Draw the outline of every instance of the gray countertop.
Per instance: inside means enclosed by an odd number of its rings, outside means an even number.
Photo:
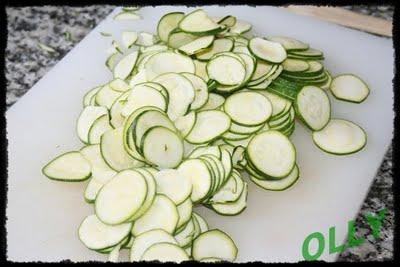
[[[85,7],[69,7],[65,6],[57,7],[50,6],[17,8],[7,7],[6,9],[8,24],[8,38],[6,51],[7,107],[9,107],[23,95],[104,18],[113,10],[115,6],[102,6],[97,5]],[[340,256],[338,260],[347,261],[392,260],[393,256],[394,213],[392,184],[393,180],[392,167],[392,148],[390,148],[385,158],[356,220],[356,235],[367,237],[365,242],[360,246],[347,249]],[[372,237],[369,228],[364,219],[365,215],[370,212],[376,212],[384,208],[388,211],[382,224],[380,237],[375,241]],[[387,6],[348,6],[344,8],[386,19],[392,19],[393,13],[393,7]],[[49,52],[39,48],[38,42],[54,48],[55,52]]]

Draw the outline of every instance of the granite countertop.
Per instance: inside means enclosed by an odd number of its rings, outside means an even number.
[[[55,7],[51,6],[15,8],[11,7],[6,7],[7,19],[8,38],[6,51],[7,107],[9,107],[23,95],[104,18],[116,7],[104,4],[85,7],[71,7],[63,6]],[[394,214],[392,185],[393,181],[392,166],[392,147],[390,147],[365,201],[356,220],[356,236],[368,236],[366,241],[360,246],[348,249],[339,256],[339,261],[356,261],[389,260],[393,259],[393,248]],[[370,234],[369,228],[365,221],[364,216],[370,212],[376,212],[384,208],[388,211],[382,224],[382,230],[379,238],[375,241]],[[390,6],[346,6],[345,8],[365,14],[392,20],[394,8]],[[38,43],[39,42],[52,48],[56,51],[50,52],[39,48]]]

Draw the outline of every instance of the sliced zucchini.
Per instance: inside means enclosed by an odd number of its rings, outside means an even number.
[[[195,124],[197,117],[197,113],[193,111],[192,111],[187,114],[187,115],[177,118],[174,122],[176,128],[178,129],[184,139],[187,135],[188,135],[193,128]]]
[[[247,147],[246,154],[255,168],[264,174],[278,179],[287,176],[292,170],[295,164],[296,156],[296,151],[294,146],[288,138],[280,132],[272,130],[268,130],[257,134],[252,138]]]
[[[177,242],[171,234],[166,231],[162,229],[153,229],[136,236],[133,241],[132,246],[130,252],[130,260],[131,262],[135,262],[140,261],[144,252],[150,247],[155,244],[160,243],[167,242],[173,244],[177,244]]]
[[[236,23],[230,28],[229,32],[235,34],[239,35],[250,31],[252,27],[253,26],[249,23],[245,21],[241,20],[236,20]]]
[[[131,73],[136,64],[139,55],[139,51],[134,51],[123,58],[116,64],[113,70],[114,79],[115,78],[121,78],[119,79],[125,80]]]
[[[145,84],[137,84],[130,93],[124,106],[121,111],[121,115],[125,117],[129,116],[133,112],[138,109],[142,107],[156,107],[166,112],[168,105],[168,101],[162,93],[156,89]]]
[[[193,203],[199,202],[207,196],[211,188],[212,182],[212,177],[210,172],[203,160],[199,159],[189,159],[185,161],[180,165],[179,164],[178,171],[184,176],[190,179],[192,184],[192,188],[191,199]]]
[[[295,165],[295,166],[289,175],[284,178],[280,180],[267,180],[263,179],[263,180],[257,178],[257,177],[250,175],[250,179],[257,185],[262,188],[266,190],[275,191],[282,191],[289,188],[290,187],[298,180],[299,176],[299,169],[297,165]]]
[[[162,74],[173,72],[177,73],[184,72],[195,73],[195,67],[192,59],[184,55],[168,51],[160,52],[153,55],[149,58],[145,64],[147,80],[152,80],[158,76]]]
[[[89,133],[90,129],[95,121],[99,118],[105,115],[108,115],[108,111],[107,108],[100,106],[88,106],[83,109],[83,110],[80,115],[77,122],[77,130],[78,136],[82,142],[87,143],[89,143]]]
[[[189,156],[189,158],[198,158],[203,155],[213,155],[217,157],[219,160],[222,156],[222,153],[220,147],[218,146],[210,146],[202,145],[204,146],[200,146],[194,149]]]
[[[110,124],[113,126],[111,127],[117,128],[123,126],[124,120],[125,122],[125,117],[121,115],[122,110],[127,102],[127,99],[130,93],[130,91],[126,91],[128,92],[123,93],[120,97],[115,100],[110,109],[110,115],[111,119],[110,120]]]
[[[92,99],[102,87],[103,86],[98,86],[90,90],[84,95],[83,100],[83,107],[85,107],[91,105],[92,105]]]
[[[208,99],[205,105],[200,108],[200,111],[213,110],[215,110],[219,108],[220,107],[222,107],[225,101],[225,99],[224,97],[214,93],[209,93],[208,98]]]
[[[283,69],[284,71],[294,73],[307,71],[310,67],[310,65],[304,60],[293,59],[287,58],[286,60],[282,62]]]
[[[179,48],[178,50],[189,56],[197,53],[205,49],[210,47],[213,44],[214,40],[215,37],[212,35],[208,36],[204,36],[190,42],[180,47]]]
[[[309,48],[309,49],[301,51],[291,51],[291,54],[297,56],[305,57],[308,58],[319,57],[323,57],[323,53],[322,52],[318,50],[313,48]]]
[[[106,132],[102,135],[100,144],[101,152],[102,156],[107,164],[113,169],[117,171],[122,171],[122,170],[144,166],[144,163],[133,158],[125,151],[123,143],[123,127],[118,127],[120,128],[113,129]]]
[[[334,77],[330,86],[330,89],[334,97],[340,100],[356,103],[360,103],[364,101],[368,96],[370,91],[366,83],[356,76],[352,74],[342,74]]]
[[[299,116],[304,123],[312,130],[317,131],[322,129],[329,122],[330,118],[331,111],[329,98],[325,91],[315,86],[304,86],[297,95],[294,105],[296,111]]]
[[[179,117],[186,114],[191,104],[195,98],[195,90],[192,83],[184,76],[180,74],[176,73],[165,73],[152,80],[162,85],[168,91],[169,97],[168,111],[167,112],[170,119],[174,121]]]
[[[313,132],[313,140],[316,145],[322,150],[329,153],[339,155],[346,155],[358,152],[363,148],[364,148],[367,142],[367,136],[365,132],[361,127],[354,123],[347,120],[339,119],[331,119],[329,122],[322,130]]]
[[[178,24],[179,28],[184,32],[196,35],[210,35],[218,33],[224,29],[220,25],[216,23],[210,18],[208,16],[205,11],[201,9],[199,9],[187,14]]]
[[[224,85],[236,85],[240,84],[244,81],[246,74],[246,70],[244,64],[236,58],[231,56],[225,55],[220,55],[218,54],[210,60],[206,67],[208,76],[212,79],[216,80],[219,84]]]
[[[202,61],[196,60],[192,61],[194,62],[196,70],[195,73],[198,77],[202,78],[204,82],[208,82],[209,78],[207,73],[206,68],[207,63]]]
[[[133,87],[138,84],[143,83],[147,81],[146,74],[146,70],[144,69],[140,69],[135,75],[130,78],[129,83],[130,87]]]
[[[174,124],[169,119],[165,113],[160,110],[145,110],[137,116],[134,127],[132,128],[132,132],[134,137],[136,148],[137,146],[138,151],[141,151],[142,140],[146,132],[151,128],[155,126],[161,126],[169,129],[173,131],[176,131]]]
[[[178,230],[187,223],[191,218],[193,208],[193,204],[190,195],[186,200],[177,206],[178,213],[179,215],[179,219],[176,228],[176,233],[180,231]]]
[[[149,168],[136,168],[134,169],[138,172],[145,178],[147,186],[147,192],[146,197],[142,205],[139,209],[133,216],[128,219],[128,221],[134,221],[138,218],[142,216],[151,206],[155,198],[156,194],[156,186],[157,186],[154,178],[154,174],[151,172]]]
[[[226,261],[233,261],[236,259],[238,250],[235,244],[231,238],[225,233],[217,229],[213,229],[208,231],[201,234],[193,241],[192,250],[192,256],[194,260],[200,260],[206,258],[215,257],[220,258]]]
[[[289,101],[275,94],[265,91],[261,91],[258,93],[260,93],[267,97],[270,101],[272,105],[272,114],[271,119],[276,117],[284,113],[287,107],[288,108],[291,106],[291,105]],[[288,112],[289,109],[287,109]]]
[[[247,194],[248,192],[247,187],[247,183],[244,183],[240,196],[235,202],[227,203],[219,203],[211,204],[212,209],[219,214],[227,216],[231,216],[240,214],[246,208],[247,204]]]
[[[233,40],[226,38],[223,38],[219,39],[215,39],[211,47],[211,48],[208,49],[204,51],[202,51],[196,54],[196,57],[198,60],[207,61],[212,58],[215,54],[222,52],[227,52],[232,50],[234,46],[234,44]]]
[[[175,204],[167,196],[163,195],[157,194],[151,206],[141,217],[134,221],[132,232],[134,236],[137,236],[151,230],[156,229],[162,229],[171,235],[175,231],[177,223],[179,219],[179,215]]]
[[[309,47],[309,45],[305,43],[300,41],[293,38],[281,36],[273,36],[266,38],[271,41],[280,43],[287,51],[296,51],[307,50]]]
[[[112,105],[117,98],[121,96],[122,92],[119,92],[112,89],[109,84],[107,84],[103,86],[96,95],[95,97],[95,101],[96,105],[105,107],[108,109],[110,109]]]
[[[136,45],[142,46],[146,47],[154,45],[156,40],[154,35],[150,33],[145,32],[141,32],[138,34],[138,38],[136,42]]]
[[[183,156],[183,142],[181,138],[173,131],[167,128],[160,126],[155,126],[146,131],[142,139],[141,149],[146,160],[151,163],[162,168],[173,168],[179,165],[182,160]]]
[[[197,114],[197,119],[193,128],[189,134],[186,138],[187,141],[194,144],[198,144],[207,143],[212,141],[217,138],[224,133],[230,129],[231,120],[228,115],[221,111],[213,110],[208,110],[206,111],[202,111]]]
[[[188,177],[184,176],[178,171],[174,169],[164,169],[158,172],[154,176],[157,186],[157,194],[163,194],[170,198],[176,205],[180,205],[182,203],[190,196],[192,189],[192,185]]]
[[[177,27],[180,20],[184,17],[184,13],[182,12],[170,12],[161,17],[158,23],[157,28],[157,33],[160,40],[166,43],[168,42],[168,37],[171,32],[172,31]]]
[[[113,80],[109,83],[109,85],[112,90],[120,92],[125,92],[132,88],[123,80],[121,79],[117,78]]]
[[[193,220],[189,220],[184,226],[182,230],[181,230],[173,236],[177,241],[180,247],[186,247],[191,244],[195,230],[195,226],[194,225]]]
[[[194,88],[194,92],[195,94],[194,99],[190,106],[191,111],[192,110],[196,110],[200,108],[205,105],[208,100],[209,95],[208,94],[208,88],[206,82],[200,77],[194,74],[190,73],[182,73],[183,76],[189,80],[192,84]]]
[[[102,187],[96,198],[95,205],[95,211],[98,218],[104,223],[114,225],[125,222],[137,212],[143,204],[147,194],[147,184],[145,178],[138,172],[131,170],[124,170],[116,175],[116,176]]]
[[[240,92],[232,95],[227,98],[224,104],[224,112],[226,112],[234,122],[240,125],[249,126],[259,125],[264,123],[271,117],[272,113],[272,107],[271,103],[268,98],[261,94],[254,92]]]
[[[123,46],[124,44],[125,48],[129,48],[128,49],[132,47],[138,39],[138,35],[137,32],[127,31],[123,31],[121,35]]]
[[[97,218],[95,214],[87,216],[80,225],[78,230],[78,234],[79,238],[83,243],[87,247],[92,250],[102,250],[113,247],[117,245],[128,236],[132,225],[131,223],[127,223],[116,225],[111,225],[105,224]]]
[[[54,180],[70,182],[74,182],[83,181],[89,178],[92,172],[92,168],[90,163],[80,152],[76,151],[72,151],[63,154],[57,157],[43,167],[42,172],[47,178]]]
[[[177,245],[170,243],[164,242],[166,243],[157,243],[148,248],[143,254],[141,260],[144,261],[151,261],[168,262],[172,262],[179,263],[183,261],[187,261],[190,259],[189,258],[184,249],[183,249]]]
[[[249,42],[249,50],[258,58],[262,60],[265,60],[272,63],[280,63],[284,61],[286,59],[287,55],[285,48],[279,43],[275,42],[272,42],[259,37],[253,37]]]
[[[170,33],[168,37],[168,46],[172,48],[178,49],[178,48],[195,40],[199,37],[182,31],[177,28],[171,32]]]
[[[200,228],[200,232],[202,233],[208,231],[209,227],[208,224],[203,217],[202,217],[198,214],[194,212],[193,211],[193,215],[194,219],[196,219],[198,223]]]
[[[91,144],[99,144],[101,136],[106,132],[113,129],[113,128],[110,124],[109,114],[105,114],[94,121],[92,125],[89,130],[88,137],[88,143]]]
[[[238,134],[242,134],[246,135],[254,133],[261,129],[264,125],[262,124],[255,126],[244,126],[237,124],[233,122],[232,122],[230,127],[229,132]]]

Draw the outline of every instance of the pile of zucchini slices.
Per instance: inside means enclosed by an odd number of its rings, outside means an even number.
[[[83,109],[77,121],[77,134],[85,146],[79,150],[66,153],[54,159],[43,168],[43,173],[50,179],[72,182],[89,180],[84,195],[86,201],[93,204],[95,213],[85,218],[79,228],[79,238],[89,249],[108,254],[110,261],[118,261],[120,249],[130,249],[130,261],[180,261],[194,260],[204,262],[235,261],[238,250],[232,239],[221,230],[209,228],[205,219],[192,209],[197,205],[202,205],[222,215],[237,215],[245,209],[248,189],[244,176],[263,189],[278,191],[287,189],[298,180],[300,171],[296,161],[296,150],[289,137],[295,131],[295,118],[311,130],[313,140],[317,147],[331,154],[352,154],[366,145],[366,134],[362,128],[348,120],[332,118],[329,91],[337,99],[357,103],[364,101],[370,92],[367,85],[355,75],[347,74],[333,78],[323,65],[323,53],[298,40],[280,36],[254,36],[250,31],[252,25],[233,16],[211,17],[199,9],[189,13],[176,12],[165,14],[159,21],[155,35],[144,32],[123,32],[121,42],[113,41],[111,54],[105,64],[113,72],[112,80],[88,91],[83,100]]]

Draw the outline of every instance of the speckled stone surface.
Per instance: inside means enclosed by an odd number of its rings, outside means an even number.
[[[50,6],[17,8],[6,7],[8,25],[8,38],[6,51],[7,107],[9,107],[14,103],[25,93],[86,35],[113,10],[114,6],[95,6],[84,7],[54,7]],[[366,237],[366,241],[360,246],[348,249],[340,255],[338,261],[355,261],[388,260],[393,259],[393,245],[394,213],[392,184],[393,180],[392,167],[392,149],[390,148],[375,179],[373,184],[356,220],[356,235]],[[370,212],[376,212],[383,208],[387,209],[380,236],[376,241],[372,236],[364,216]],[[386,19],[392,19],[393,13],[393,6],[348,6],[344,8]],[[39,48],[38,42],[53,48],[56,52],[48,52]],[[67,37],[70,32],[71,38]]]

